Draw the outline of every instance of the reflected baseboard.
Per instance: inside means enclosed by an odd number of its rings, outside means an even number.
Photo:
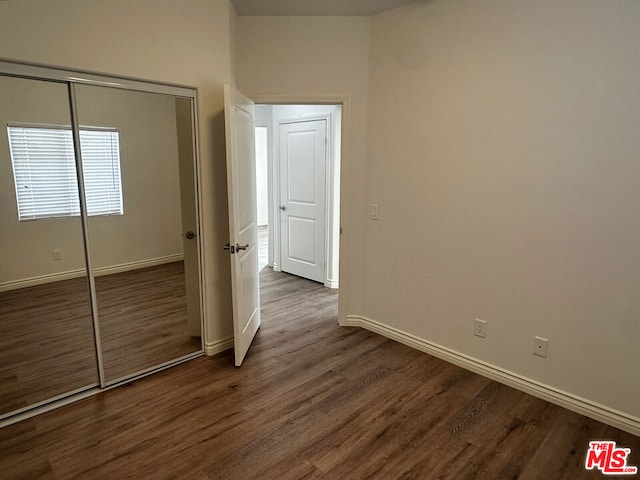
[[[0,292],[4,292],[14,290],[61,281],[84,277],[86,273],[84,269],[77,269],[68,271],[16,280],[7,282],[0,283]],[[110,266],[97,268],[94,269],[94,276],[100,276],[109,275],[145,268],[181,261],[185,258],[181,252],[180,254],[171,255]]]
[[[180,253],[181,254],[176,254],[139,261],[104,267],[94,268],[94,276],[101,276],[108,275],[145,268],[171,263],[185,260],[184,259],[184,254]]]
[[[208,356],[212,356],[225,351],[229,349],[233,348],[234,341],[233,337],[227,337],[227,338],[210,342],[205,342],[204,352]]]

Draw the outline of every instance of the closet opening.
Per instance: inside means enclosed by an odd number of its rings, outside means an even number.
[[[151,83],[0,61],[0,265],[0,419],[0,427],[203,354],[198,167],[196,152],[196,92],[192,88]]]

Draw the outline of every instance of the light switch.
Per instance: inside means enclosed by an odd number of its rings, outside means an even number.
[[[379,220],[379,205],[377,204],[370,204],[369,207],[369,218],[372,220]]]

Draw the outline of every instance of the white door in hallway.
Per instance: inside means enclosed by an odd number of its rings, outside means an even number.
[[[324,283],[325,279],[326,196],[327,136],[327,120],[315,120],[279,124],[280,202],[281,250],[281,267],[282,271]]]
[[[240,366],[260,325],[260,311],[258,261],[258,249],[256,191],[256,175],[254,121],[255,106],[253,102],[230,85],[225,85],[225,122],[227,157],[227,172],[230,242],[225,248],[229,250],[231,261],[234,341],[235,366]]]

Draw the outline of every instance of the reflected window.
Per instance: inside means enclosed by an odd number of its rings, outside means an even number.
[[[79,216],[80,211],[72,133],[69,128],[52,126],[28,126],[8,125],[8,134],[15,181],[18,215],[20,221],[48,218]],[[83,127],[79,130],[87,210],[88,216],[109,215],[123,215],[123,208],[120,165],[119,133],[116,129]]]

